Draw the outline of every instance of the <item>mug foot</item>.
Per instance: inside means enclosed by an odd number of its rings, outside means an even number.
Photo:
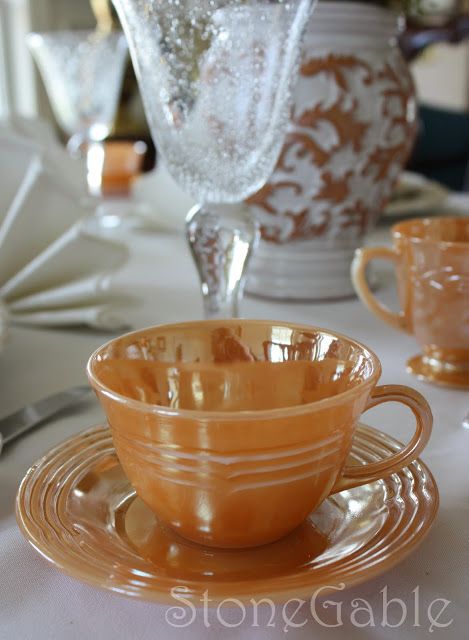
[[[462,389],[469,389],[469,367],[461,368],[455,366],[425,355],[421,354],[410,358],[407,363],[407,371],[421,380],[438,385]]]

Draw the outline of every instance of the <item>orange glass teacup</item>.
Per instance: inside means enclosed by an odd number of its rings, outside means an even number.
[[[423,353],[408,360],[408,370],[423,379],[440,384],[469,389],[469,218],[443,217],[441,218],[415,219],[400,223],[392,227],[393,248],[373,247],[358,250],[352,268],[352,277],[356,291],[367,307],[381,319],[396,328],[415,335]],[[366,280],[366,268],[369,262],[376,258],[392,260],[395,264],[399,298],[402,311],[394,313],[378,301],[371,292]]]
[[[269,321],[221,320],[161,326],[135,332],[112,341],[95,352],[88,364],[88,376],[106,412],[117,454],[130,483],[159,519],[190,540],[210,546],[237,548],[260,545],[280,538],[294,529],[330,494],[371,482],[403,468],[418,456],[428,441],[432,425],[431,410],[423,397],[412,389],[396,385],[376,386],[382,370],[378,358],[364,346],[346,337],[313,327]],[[345,465],[361,413],[386,401],[398,401],[409,407],[416,417],[417,431],[406,448],[387,459],[363,466]]]

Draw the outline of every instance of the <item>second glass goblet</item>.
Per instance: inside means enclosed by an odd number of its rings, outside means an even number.
[[[312,0],[113,0],[126,34],[154,139],[168,169],[180,186],[202,204],[190,212],[187,221],[187,235],[201,277],[206,317],[236,317],[243,288],[246,266],[259,234],[258,227],[243,207],[226,205],[241,202],[261,188],[271,174],[281,149],[288,120],[292,82],[295,76],[302,34],[310,12]]]
[[[85,158],[87,165],[87,179],[90,195],[100,196],[104,158],[104,150],[102,143],[109,135],[116,114],[124,73],[127,56],[127,44],[123,32],[103,32],[96,30],[71,30],[45,33],[30,33],[27,38],[27,44],[35,59],[43,79],[54,115],[64,131],[69,137],[67,148],[72,156]]]

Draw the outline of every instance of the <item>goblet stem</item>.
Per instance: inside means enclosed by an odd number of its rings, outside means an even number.
[[[96,141],[92,140],[82,133],[75,133],[69,140],[67,144],[67,150],[71,156],[76,159],[83,159],[85,163],[86,178],[89,196],[100,198],[102,195],[102,185],[105,154],[104,145],[102,141]]]
[[[200,276],[203,297],[205,318],[234,318],[239,316],[239,305],[243,295],[247,270],[251,256],[259,241],[260,233],[259,225],[242,205],[205,205],[194,207],[189,213],[186,220],[186,233],[193,257]]]
[[[89,195],[100,198],[102,195],[103,175],[105,155],[105,150],[103,142],[89,142],[86,152],[86,176]]]

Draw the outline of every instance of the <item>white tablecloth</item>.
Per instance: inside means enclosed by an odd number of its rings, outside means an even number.
[[[461,420],[469,410],[469,393],[433,387],[410,378],[405,372],[405,359],[419,351],[413,339],[383,325],[355,300],[318,304],[287,304],[247,299],[243,306],[244,316],[290,320],[331,328],[359,339],[376,351],[383,363],[382,382],[409,384],[421,391],[431,403],[435,419],[433,436],[423,458],[435,475],[441,494],[441,507],[437,520],[421,547],[395,568],[365,585],[337,594],[336,601],[343,603],[341,619],[336,606],[317,610],[322,623],[315,620],[304,606],[294,616],[295,604],[285,611],[279,606],[274,619],[261,613],[257,627],[248,610],[243,626],[234,627],[241,615],[236,609],[225,615],[226,623],[213,611],[205,621],[201,611],[190,625],[182,629],[166,621],[167,607],[129,600],[82,584],[60,573],[39,556],[20,535],[14,519],[14,502],[17,486],[29,466],[52,445],[104,419],[95,400],[79,410],[52,421],[7,447],[0,459],[0,640],[98,638],[102,640],[187,638],[193,640],[217,638],[281,638],[285,637],[352,640],[359,637],[412,639],[443,636],[456,640],[467,637],[469,614],[469,432],[461,427]],[[13,328],[0,360],[0,416],[48,394],[85,381],[84,367],[90,353],[111,336],[90,331],[56,331]],[[182,237],[140,233],[132,236],[133,255],[130,263],[117,279],[145,297],[143,306],[129,310],[129,320],[136,328],[157,323],[201,318],[201,305],[194,268]],[[414,427],[406,410],[389,404],[366,414],[365,421],[406,442]],[[355,598],[365,598],[372,607],[375,627],[357,628],[351,617]],[[383,590],[386,586],[388,599],[401,598],[408,612],[398,629],[387,625],[400,623],[401,613],[399,603],[389,604],[387,621],[383,614]],[[380,294],[392,301],[392,279],[387,277]],[[370,621],[369,614],[356,617],[357,622]]]

